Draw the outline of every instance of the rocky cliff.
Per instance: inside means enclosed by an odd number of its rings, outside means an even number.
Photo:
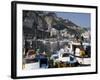
[[[56,15],[56,13],[52,12],[35,11],[23,11],[23,27],[24,31],[23,29],[24,35],[32,34],[30,35],[34,36],[38,36],[40,38],[44,36],[46,37],[50,37],[51,32],[52,34],[52,29],[54,33],[55,31],[58,32],[62,30],[63,30],[68,33],[72,35],[76,35],[80,36],[86,29],[83,28],[74,23],[70,20],[66,19],[66,20]]]

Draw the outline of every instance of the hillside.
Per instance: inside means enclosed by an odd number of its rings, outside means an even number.
[[[49,12],[35,11],[23,11],[23,23],[24,35],[27,35],[27,37],[29,33],[30,34],[33,36],[38,36],[40,38],[44,36],[48,37],[46,38],[50,37],[50,33],[51,33],[53,28],[54,28],[56,32],[58,32],[62,30],[68,31],[66,32],[72,35],[76,35],[80,36],[86,29],[83,28],[74,23],[70,20],[66,19],[68,20],[66,20],[56,15],[57,14],[53,12]],[[57,34],[59,33],[55,33]]]

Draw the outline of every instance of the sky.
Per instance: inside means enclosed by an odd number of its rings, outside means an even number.
[[[91,25],[90,21],[91,19],[89,18],[91,18],[89,13],[79,13],[65,12],[56,12],[56,13],[58,17],[62,17],[64,19],[68,19],[75,23],[77,25],[83,27],[91,27],[91,26],[90,23]]]

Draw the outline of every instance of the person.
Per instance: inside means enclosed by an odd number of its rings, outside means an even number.
[[[84,59],[85,53],[84,48],[80,48],[80,57],[82,57],[82,62],[80,62],[84,64]]]
[[[81,48],[80,51],[80,56],[83,57],[85,56],[85,52],[83,48]]]
[[[45,51],[43,51],[40,55],[40,68],[48,68],[48,59]]]

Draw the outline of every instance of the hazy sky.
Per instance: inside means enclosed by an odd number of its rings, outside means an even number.
[[[90,19],[91,21],[90,17],[91,18],[89,13],[77,13],[65,12],[67,13],[61,12],[56,12],[57,16],[61,17],[65,19],[69,19],[70,20],[76,24],[82,27],[90,27],[91,25],[90,24]]]

